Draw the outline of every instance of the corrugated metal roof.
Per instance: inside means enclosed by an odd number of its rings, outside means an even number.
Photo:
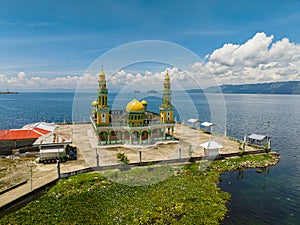
[[[14,130],[0,130],[0,140],[17,140],[32,139],[36,139],[43,135],[47,133],[49,133],[49,131],[46,131],[41,129],[37,130],[33,129],[32,130],[28,129],[18,129]]]
[[[49,132],[53,132],[57,125],[53,123],[39,122],[38,123],[30,124],[24,126],[23,128],[19,129],[4,130],[0,130],[0,141],[3,140],[20,140],[31,139],[35,139],[39,138],[39,137],[49,133]]]
[[[37,129],[35,128],[42,129],[48,131],[49,131],[53,132],[57,126],[56,124],[52,123],[41,122],[37,122],[37,123],[25,125],[22,129]]]
[[[60,132],[61,133],[52,132],[48,134],[40,137],[32,144],[35,145],[50,145],[62,143],[63,144],[72,143],[72,136],[70,136],[67,134]]]
[[[208,127],[212,126],[216,126],[216,124],[209,122],[204,122],[200,124],[203,126]]]
[[[259,140],[260,141],[264,139],[265,138],[267,137],[264,135],[254,134],[252,134],[247,137],[254,140]]]

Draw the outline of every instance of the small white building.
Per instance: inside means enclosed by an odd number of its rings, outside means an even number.
[[[201,144],[199,145],[204,148],[204,155],[207,156],[214,157],[219,155],[219,150],[223,148],[223,146],[215,141],[212,140]]]

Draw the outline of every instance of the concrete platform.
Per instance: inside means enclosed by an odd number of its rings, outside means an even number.
[[[102,166],[118,164],[117,155],[120,152],[125,153],[131,162],[139,162],[139,152],[142,151],[142,161],[155,161],[160,160],[175,159],[179,157],[179,152],[181,152],[181,157],[185,158],[189,157],[192,151],[192,156],[204,156],[204,149],[199,145],[210,140],[214,140],[223,145],[225,147],[220,150],[220,154],[228,154],[240,152],[239,143],[230,139],[231,138],[215,134],[210,134],[198,129],[194,129],[182,124],[176,124],[174,134],[175,139],[176,137],[180,141],[169,141],[165,143],[160,142],[154,145],[137,145],[131,146],[111,145],[101,146],[97,144],[97,137],[90,124],[75,124],[73,127],[73,141],[74,141],[86,162],[90,166],[97,166],[97,160],[96,155],[98,152],[99,158],[99,165]],[[255,151],[259,149],[250,146],[246,146],[246,151]]]

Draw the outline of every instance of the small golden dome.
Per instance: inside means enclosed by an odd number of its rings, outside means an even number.
[[[100,73],[100,75],[105,75],[103,70],[101,70]]]
[[[92,104],[93,108],[94,107],[98,105],[98,102],[97,101],[93,101]]]
[[[143,105],[147,105],[147,101],[146,100],[142,100],[141,102]]]
[[[133,100],[128,103],[126,107],[126,111],[130,111],[129,112],[133,111],[137,112],[138,111],[144,111],[144,108],[142,103],[140,102],[135,98]]]

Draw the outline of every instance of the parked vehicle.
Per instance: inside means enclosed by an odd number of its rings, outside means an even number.
[[[40,151],[40,155],[38,161],[41,163],[47,164],[50,163],[56,163],[58,159],[61,162],[65,162],[68,160],[77,160],[77,148],[69,145],[68,144],[65,148],[62,144],[62,146],[48,146],[45,148],[41,148]]]

